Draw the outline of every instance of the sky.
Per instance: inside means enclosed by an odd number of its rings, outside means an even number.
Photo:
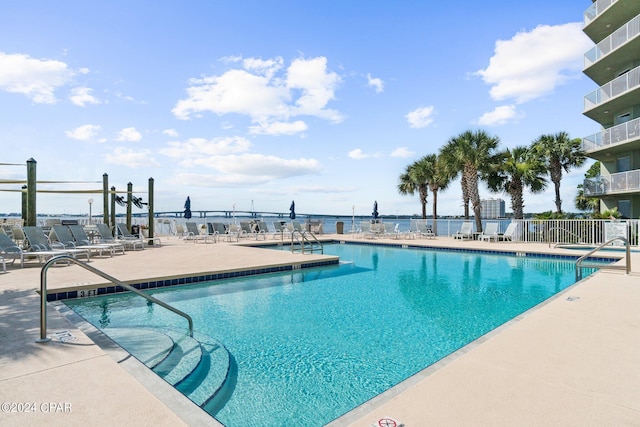
[[[500,139],[500,149],[529,144],[542,135],[564,131],[576,139],[599,132],[598,124],[582,115],[583,97],[598,87],[582,73],[584,55],[594,45],[583,33],[583,14],[592,1],[522,0],[456,1],[454,10],[447,1],[240,0],[226,1],[88,1],[4,0],[0,4],[0,163],[24,164],[30,157],[37,161],[37,180],[66,182],[38,185],[38,190],[102,190],[102,175],[107,172],[110,185],[123,192],[131,181],[134,195],[147,201],[148,178],[154,178],[155,212],[180,211],[189,195],[192,210],[287,212],[293,199],[298,214],[370,215],[375,200],[382,216],[420,214],[419,197],[398,193],[399,177],[410,164],[429,154],[436,154],[447,141],[467,130],[482,130]],[[85,214],[93,198],[93,214],[102,213],[101,195],[38,193],[37,213]],[[438,195],[438,215],[462,215],[461,186],[458,179]],[[573,211],[577,187],[591,161],[569,172],[562,180],[563,211]],[[555,210],[553,185],[540,195],[525,194],[525,213]],[[0,212],[20,212],[20,200],[19,185],[0,185]],[[26,167],[1,165],[0,179],[26,179]],[[481,198],[503,198],[510,213],[510,196],[480,188]],[[432,211],[430,194],[426,211]]]

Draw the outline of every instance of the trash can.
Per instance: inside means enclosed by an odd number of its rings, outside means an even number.
[[[342,221],[337,221],[336,224],[336,233],[339,234],[344,234],[344,222]]]

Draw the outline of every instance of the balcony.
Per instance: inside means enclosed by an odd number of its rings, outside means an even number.
[[[584,55],[584,73],[598,84],[603,84],[610,80],[612,76],[612,70],[619,70],[628,64],[629,60],[638,57],[638,52],[640,52],[640,15],[638,15],[600,42],[593,48]],[[606,57],[606,61],[600,61]]]
[[[621,194],[636,193],[640,192],[640,170],[632,170],[593,178],[585,179],[583,186],[584,195],[589,197]]]
[[[589,7],[584,13],[584,26],[586,27],[608,8],[614,3],[619,0],[598,0]]]
[[[594,43],[598,43],[611,34],[612,31],[620,27],[632,17],[640,13],[640,2],[637,0],[599,0],[588,7],[584,13],[584,26],[583,31]]]
[[[628,72],[600,87],[600,88],[584,97],[584,115],[602,124],[611,123],[613,122],[610,111],[619,111],[625,108],[638,104],[638,99],[640,99],[640,67],[636,67]]]
[[[614,146],[622,148],[621,146],[627,143],[635,141],[640,141],[640,118],[635,119],[607,129],[595,134],[583,138],[582,143],[583,150],[588,153],[598,150]]]

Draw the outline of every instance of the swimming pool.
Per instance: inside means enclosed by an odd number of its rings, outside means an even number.
[[[328,267],[157,290],[149,293],[192,315],[198,335],[216,340],[228,350],[230,362],[224,373],[230,376],[224,393],[220,393],[204,407],[226,426],[323,425],[402,381],[572,284],[575,273],[573,260],[395,248],[367,245],[325,245],[325,253],[335,254],[347,262],[335,267]],[[165,310],[151,306],[135,295],[119,295],[65,301],[70,307],[108,335],[123,328],[184,328],[184,320]]]

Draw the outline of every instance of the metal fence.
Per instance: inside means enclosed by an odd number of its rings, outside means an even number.
[[[562,220],[540,220],[534,219],[512,220],[497,219],[493,220],[483,220],[483,228],[490,222],[497,222],[499,233],[503,233],[511,221],[518,224],[512,241],[521,242],[544,243],[552,244],[563,243],[579,243],[593,245],[601,244],[613,237],[620,236],[628,238],[631,245],[638,246],[639,220],[566,219]],[[450,236],[459,231],[464,219],[437,219],[437,236]],[[413,219],[411,223],[410,229],[415,231],[415,222],[423,221],[433,228],[434,224],[432,219],[418,220]],[[471,219],[475,231],[475,221]]]

